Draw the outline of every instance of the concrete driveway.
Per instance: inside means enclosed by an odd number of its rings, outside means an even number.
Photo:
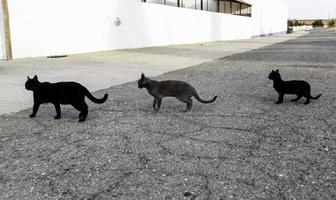
[[[55,111],[52,105],[42,106],[35,119],[29,119],[30,109],[13,114],[0,116],[0,194],[2,199],[319,199],[324,200],[336,198],[336,66],[336,35],[327,29],[312,31],[307,35],[285,42],[201,64],[155,77],[156,80],[173,79],[183,80],[190,83],[198,90],[201,97],[208,98],[218,94],[218,100],[214,104],[205,105],[195,101],[194,109],[188,113],[180,112],[186,106],[171,98],[164,99],[160,113],[152,114],[152,99],[145,90],[138,89],[135,81],[96,92],[95,95],[100,96],[107,91],[111,95],[107,103],[100,105],[90,103],[89,115],[86,123],[77,123],[78,112],[67,106],[62,107],[62,119],[54,120]],[[292,96],[286,96],[283,104],[275,105],[277,95],[267,77],[269,72],[276,67],[280,69],[284,80],[303,79],[311,83],[313,96],[322,93],[322,97],[308,105],[303,105],[303,100],[296,103],[289,102]]]

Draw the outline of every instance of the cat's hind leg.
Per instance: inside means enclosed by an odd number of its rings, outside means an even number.
[[[303,104],[308,105],[310,102],[310,97],[304,97],[306,98],[306,102]]]
[[[60,119],[61,117],[61,113],[60,104],[58,103],[53,103],[55,107],[56,111],[56,117],[55,115],[54,119]]]
[[[188,99],[187,97],[178,97],[176,98],[182,102],[186,103],[187,105],[186,110],[183,111],[187,112],[191,110],[193,105],[193,102],[190,96]]]
[[[310,90],[306,90],[308,91],[305,91],[303,95],[306,99],[305,103],[303,104],[308,105],[310,103],[310,99],[311,95],[310,94]]]
[[[80,111],[79,118],[79,122],[84,122],[86,120],[88,113],[88,107],[86,103],[85,102],[84,100],[83,102],[79,102],[75,103],[72,104],[73,107]]]
[[[81,104],[81,108],[83,109],[81,111],[82,115],[80,119],[79,117],[79,122],[84,122],[86,120],[88,113],[88,108],[87,104],[83,101]]]
[[[297,95],[297,98],[291,100],[292,102],[296,102],[302,98],[302,95]]]
[[[189,99],[187,103],[186,102],[187,105],[186,112],[190,111],[192,109],[193,103],[192,99]]]
[[[80,117],[81,119],[83,114],[82,113],[80,104],[76,102],[77,103],[73,103],[71,104],[76,110],[80,111],[79,116],[78,114],[79,119]]]

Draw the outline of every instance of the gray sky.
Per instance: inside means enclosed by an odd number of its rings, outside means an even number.
[[[288,0],[289,8],[289,18],[292,19],[315,19],[320,18],[324,19],[331,18],[336,18],[336,0]]]

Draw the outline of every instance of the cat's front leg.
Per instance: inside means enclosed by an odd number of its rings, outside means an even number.
[[[153,104],[154,112],[156,109],[156,104],[157,102],[155,98],[154,97]]]
[[[163,98],[159,98],[157,99],[156,100],[156,109],[154,109],[154,113],[156,113],[160,110],[162,99]]]
[[[33,112],[30,116],[30,118],[34,118],[35,117],[40,105],[40,103],[35,102],[33,106]]]
[[[61,117],[61,113],[60,104],[58,103],[53,103],[55,107],[56,111],[56,117],[55,115],[54,119],[60,119]]]
[[[281,104],[283,102],[284,94],[282,93],[280,93],[278,99],[279,100],[275,103],[277,104]]]

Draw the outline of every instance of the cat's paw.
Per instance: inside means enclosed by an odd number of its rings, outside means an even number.
[[[80,121],[78,122],[84,122],[86,120],[82,118],[78,120]]]
[[[153,110],[152,113],[154,114],[156,114],[160,111],[156,110]]]
[[[277,100],[276,104],[281,104],[283,102],[278,102]]]
[[[32,114],[28,116],[31,118],[34,118],[36,116]]]
[[[62,117],[60,116],[55,116],[54,119],[60,119]]]

